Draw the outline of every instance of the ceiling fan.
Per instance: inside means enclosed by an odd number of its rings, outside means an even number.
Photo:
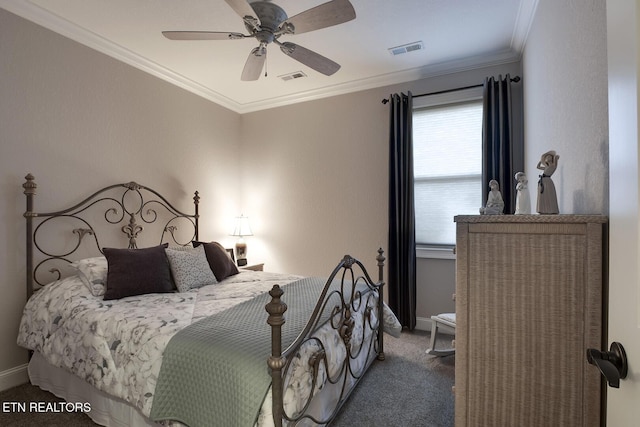
[[[279,38],[286,34],[300,34],[340,24],[355,19],[356,15],[353,7],[349,0],[332,0],[302,12],[290,18],[282,8],[268,0],[262,1],[224,0],[242,19],[249,34],[232,32],[192,31],[162,31],[165,37],[172,40],[233,40],[251,37],[258,39],[259,46],[252,49],[245,64],[241,77],[242,81],[250,81],[258,79],[265,64],[267,52],[267,45],[272,42],[278,45],[283,53],[311,68],[327,76],[334,74],[341,67],[337,63],[315,52],[291,42],[280,42]]]

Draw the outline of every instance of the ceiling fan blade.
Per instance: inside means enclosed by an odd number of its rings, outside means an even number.
[[[333,61],[317,53],[296,44],[288,42],[280,43],[280,45],[282,52],[309,67],[325,75],[330,76],[339,70],[341,66]]]
[[[238,39],[248,37],[241,33],[220,32],[198,31],[163,31],[162,34],[167,38],[173,40],[221,40]]]
[[[245,16],[250,16],[254,17],[255,13],[253,9],[246,0],[225,0],[226,2],[243,20]]]
[[[298,14],[286,20],[295,27],[293,34],[298,34],[320,29],[340,24],[355,19],[356,15],[355,11],[349,0],[332,0]]]
[[[266,58],[267,52],[266,47],[260,46],[253,49],[250,53],[245,64],[241,77],[241,81],[253,81],[258,80],[263,69]]]

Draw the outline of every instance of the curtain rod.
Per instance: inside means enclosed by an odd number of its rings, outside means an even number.
[[[444,90],[428,93],[416,95],[413,95],[413,98],[421,97],[426,96],[436,95],[453,92],[465,90],[484,86],[484,84],[479,84],[463,87],[452,89]],[[509,80],[516,83],[522,79],[518,76],[513,77]],[[386,98],[381,101],[384,105],[390,101]]]

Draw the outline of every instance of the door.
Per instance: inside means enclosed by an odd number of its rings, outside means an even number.
[[[640,72],[638,68],[639,51],[640,0],[607,0],[607,27],[609,98],[609,150],[610,192],[609,279],[608,348],[611,342],[618,341],[625,347],[629,363],[628,377],[621,382],[619,389],[607,388],[607,425],[611,427],[637,426],[640,418],[640,277],[638,268],[639,260],[639,215],[638,196],[639,186],[638,163],[638,144]]]

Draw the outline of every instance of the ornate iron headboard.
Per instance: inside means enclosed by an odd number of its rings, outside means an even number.
[[[72,207],[55,212],[43,213],[34,212],[34,198],[37,187],[33,175],[28,174],[23,186],[26,197],[26,250],[27,298],[34,293],[34,285],[43,286],[42,282],[38,280],[38,272],[43,265],[53,265],[48,271],[56,275],[58,279],[62,276],[61,269],[55,265],[61,262],[68,264],[73,261],[70,256],[78,251],[86,237],[95,243],[95,248],[102,254],[102,247],[98,235],[98,231],[94,226],[96,218],[91,221],[91,213],[99,212],[100,220],[104,220],[103,227],[112,226],[118,228],[122,236],[126,236],[129,248],[137,248],[138,240],[146,225],[156,224],[160,238],[157,244],[170,240],[174,243],[184,245],[198,239],[198,209],[200,196],[196,190],[193,198],[195,214],[187,214],[177,209],[155,190],[134,182],[111,185],[101,189]],[[55,250],[46,249],[39,242],[38,238],[48,226],[53,228],[53,220],[60,220],[67,226],[61,231],[71,231],[67,234],[71,239],[66,248]],[[178,224],[186,223],[193,231],[188,231],[177,236]],[[36,251],[44,258],[34,264]],[[105,235],[106,231],[101,231],[101,235]]]

